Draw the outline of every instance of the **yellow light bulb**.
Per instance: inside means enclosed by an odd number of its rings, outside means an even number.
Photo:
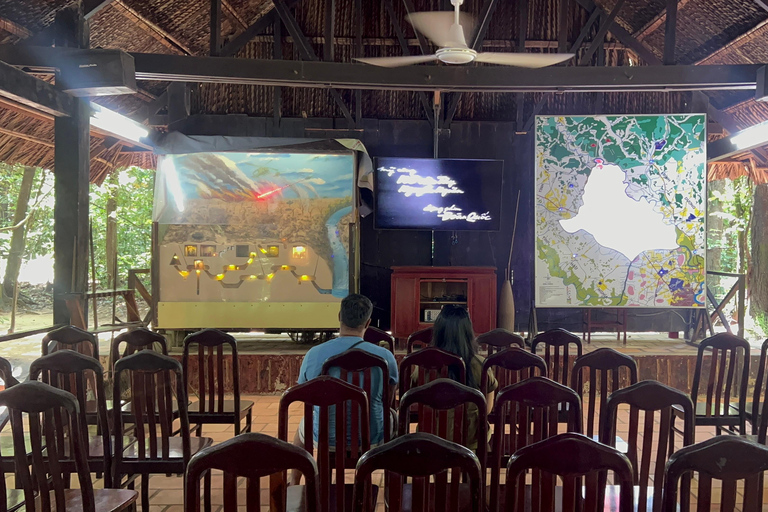
[[[221,273],[223,274],[218,274],[216,275],[216,279],[220,281],[224,279],[225,275],[225,274]]]
[[[179,271],[180,275],[185,279],[189,276],[189,271],[185,270],[181,270],[183,271]]]

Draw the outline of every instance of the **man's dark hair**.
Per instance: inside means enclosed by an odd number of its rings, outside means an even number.
[[[371,316],[373,309],[372,302],[366,296],[359,294],[351,294],[342,300],[340,311],[340,321],[346,326],[353,329],[358,328],[363,326]]]

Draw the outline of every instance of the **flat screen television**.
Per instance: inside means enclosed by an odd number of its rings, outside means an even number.
[[[503,160],[477,160],[398,158],[381,157],[374,160],[375,176],[374,194],[375,202],[375,229],[461,230],[496,231],[500,229],[501,202],[503,179]]]

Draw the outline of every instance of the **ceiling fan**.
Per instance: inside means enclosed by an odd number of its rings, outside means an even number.
[[[437,60],[447,64],[467,64],[473,62],[479,62],[527,68],[540,68],[560,63],[569,60],[575,54],[557,53],[516,53],[478,52],[467,46],[465,34],[474,34],[475,21],[469,14],[459,12],[464,0],[450,0],[454,7],[454,12],[423,12],[410,14],[406,17],[415,30],[423,34],[440,48],[434,54],[391,57],[357,58],[355,60],[368,64],[391,68],[423,63]]]

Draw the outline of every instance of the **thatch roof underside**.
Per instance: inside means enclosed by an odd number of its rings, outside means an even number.
[[[207,55],[209,46],[209,0],[113,0],[90,19],[91,46],[97,48],[117,48],[132,52]],[[768,13],[754,0],[678,0],[676,59],[681,64],[728,64],[768,62]],[[566,93],[544,95],[541,114],[634,113],[668,113],[686,111],[691,101],[691,93]],[[52,167],[52,120],[0,105],[0,160]],[[274,87],[203,84],[193,89],[192,110],[195,114],[242,114],[254,116],[274,116]],[[52,25],[56,12],[68,4],[61,0],[0,0],[0,43],[19,43]],[[661,58],[664,50],[665,0],[635,0],[625,3],[615,21]],[[543,95],[526,93],[521,104],[514,94],[463,94],[454,119],[459,120],[516,120],[518,105],[527,119]],[[393,24],[382,0],[364,0],[362,26],[365,56],[391,56],[402,55]],[[362,116],[383,119],[423,119],[425,115],[417,93],[390,91],[362,91]],[[557,51],[559,0],[529,0],[525,50],[532,52]],[[342,117],[341,112],[326,89],[282,89],[281,115],[288,117]],[[131,164],[153,165],[151,154],[127,150],[125,146],[94,132],[92,139],[92,178],[98,182],[113,168]],[[514,51],[520,26],[516,1],[499,0],[483,45],[483,51]],[[272,0],[222,0],[222,35],[225,45],[272,9]],[[768,106],[754,101],[750,91],[709,93],[713,106],[724,111],[739,129],[768,119]],[[336,0],[334,61],[349,62],[353,58],[357,21],[353,0]],[[299,0],[294,10],[295,18],[317,54],[322,57],[325,0]],[[140,82],[140,94],[99,99],[100,103],[130,116],[165,90],[167,82]],[[605,66],[648,64],[609,34],[605,46]],[[245,59],[272,59],[274,48],[271,27],[243,47],[236,56]],[[567,22],[568,41],[574,42],[590,14],[575,1],[569,1]],[[710,177],[726,177],[746,168],[759,169],[746,154],[711,168]],[[396,22],[404,29],[411,53],[420,53],[416,35],[405,20],[406,13],[403,1],[394,1]],[[284,29],[282,42],[284,59],[298,59],[295,45]],[[444,9],[444,0],[413,0],[417,11]],[[461,9],[477,15],[484,1],[467,0]],[[598,30],[595,23],[581,48],[573,50],[582,55]],[[611,11],[617,0],[595,0],[607,12]],[[353,91],[339,91],[349,106],[353,104]]]

